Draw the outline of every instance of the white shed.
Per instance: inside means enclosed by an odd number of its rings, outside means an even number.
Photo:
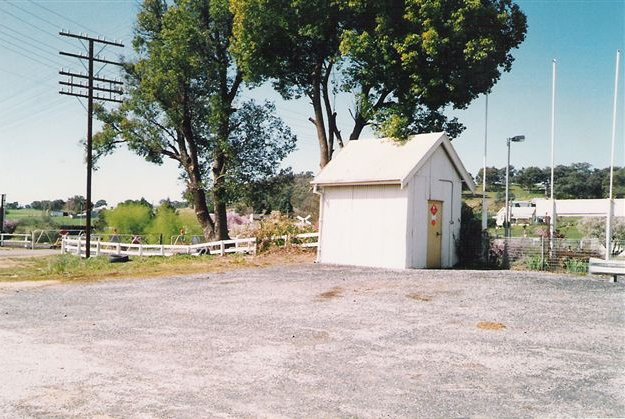
[[[391,268],[430,268],[451,267],[457,263],[456,246],[460,231],[461,193],[464,184],[474,192],[475,184],[463,165],[445,133],[415,135],[403,143],[387,139],[350,141],[321,171],[312,182],[317,193],[321,195],[320,206],[318,262],[324,263]]]

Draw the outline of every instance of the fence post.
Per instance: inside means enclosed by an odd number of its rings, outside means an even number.
[[[223,240],[221,241],[220,242],[220,256],[224,256],[225,254],[225,245]]]
[[[78,237],[77,242],[77,256],[81,257],[82,256],[81,251],[81,241],[80,237]]]
[[[33,230],[31,233],[31,250],[34,250],[35,246],[35,233]]]
[[[161,238],[160,254],[161,256],[165,256],[164,247],[164,245],[162,243],[162,236]]]
[[[545,260],[544,262],[545,253],[544,238],[545,237],[541,236],[541,270],[545,270]]]
[[[100,256],[101,248],[101,238],[99,237],[97,238],[96,251],[96,257]]]
[[[121,254],[121,243],[118,242],[116,245],[116,254]]]

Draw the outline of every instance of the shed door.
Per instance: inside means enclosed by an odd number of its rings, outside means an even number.
[[[427,257],[426,268],[441,268],[442,229],[443,209],[443,202],[430,200],[428,204],[427,220],[428,224],[427,253]]]

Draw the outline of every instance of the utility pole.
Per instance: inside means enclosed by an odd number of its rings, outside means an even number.
[[[59,35],[77,39],[86,42],[87,55],[70,53],[61,51],[61,55],[72,57],[88,61],[88,73],[84,74],[61,70],[59,74],[67,77],[66,81],[60,81],[59,85],[68,86],[67,90],[60,89],[59,94],[85,98],[88,98],[87,114],[88,112],[86,155],[87,164],[86,209],[86,258],[90,257],[92,199],[91,198],[91,182],[93,161],[92,154],[92,146],[93,104],[94,100],[123,103],[118,97],[124,93],[121,89],[122,82],[118,80],[112,80],[105,77],[99,77],[94,74],[94,63],[122,66],[122,63],[112,61],[100,58],[99,54],[107,46],[125,47],[121,43],[81,34],[80,35],[62,31]],[[103,46],[98,53],[93,52],[95,44]],[[94,85],[94,80],[105,84]],[[101,96],[99,92],[109,93]],[[86,85],[82,80],[87,80]]]

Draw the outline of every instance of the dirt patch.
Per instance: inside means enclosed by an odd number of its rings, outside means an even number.
[[[11,258],[1,257],[0,258],[0,269],[7,268],[16,268],[22,266],[23,266],[23,261],[16,260]]]
[[[477,324],[477,328],[484,330],[502,330],[506,329],[506,327],[503,323],[495,322],[480,322]]]
[[[343,288],[339,287],[335,287],[331,289],[318,295],[318,300],[323,300],[321,301],[342,297],[344,292]]]
[[[428,302],[432,300],[432,297],[430,296],[418,293],[411,293],[406,295],[409,298],[417,301]]]

